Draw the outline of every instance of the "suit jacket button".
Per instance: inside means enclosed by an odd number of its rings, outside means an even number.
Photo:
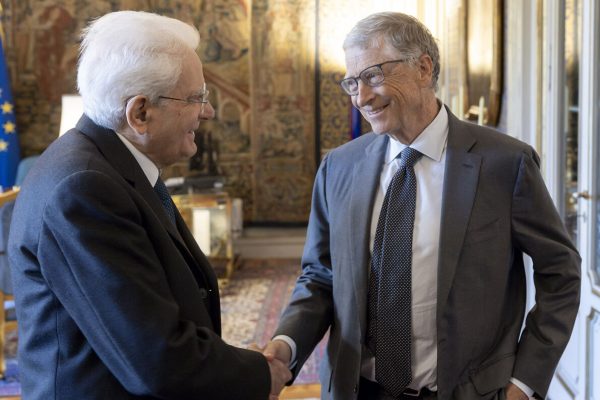
[[[206,289],[202,288],[200,288],[200,295],[202,299],[206,299],[208,297],[208,293]]]
[[[358,393],[359,389],[359,384],[357,384],[359,383],[355,384],[355,386],[353,390],[355,394]]]

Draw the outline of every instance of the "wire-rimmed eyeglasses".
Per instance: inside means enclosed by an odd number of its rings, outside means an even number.
[[[190,104],[201,104],[203,105],[209,103],[209,98],[208,98],[210,91],[206,87],[206,83],[203,86],[203,91],[199,93],[192,95],[185,99],[171,97],[165,96],[157,96],[161,99],[173,100],[183,102]]]
[[[358,94],[359,90],[358,78],[367,86],[374,87],[381,85],[384,81],[385,77],[383,71],[382,66],[389,63],[396,63],[409,61],[411,58],[401,58],[403,59],[392,60],[370,66],[361,71],[358,77],[349,77],[342,80],[340,82],[341,87],[348,95],[353,96]]]

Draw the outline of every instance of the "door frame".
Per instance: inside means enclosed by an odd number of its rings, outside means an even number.
[[[569,360],[577,360],[577,371],[573,371],[573,367],[559,364],[548,396],[554,400],[567,397],[577,400],[589,399],[600,394],[600,379],[593,379],[592,372],[600,370],[600,290],[597,268],[596,250],[599,245],[596,228],[598,189],[599,128],[600,110],[598,105],[600,98],[600,39],[600,4],[595,0],[582,0],[581,29],[581,46],[579,76],[579,111],[578,128],[579,134],[578,157],[578,193],[588,192],[589,198],[580,196],[577,201],[578,223],[578,246],[582,259],[582,293],[580,309],[573,334],[565,353]],[[564,131],[565,122],[564,75],[564,42],[565,0],[545,0],[543,4],[543,35],[542,136],[542,167],[548,188],[561,214],[565,214],[564,181],[565,160]]]

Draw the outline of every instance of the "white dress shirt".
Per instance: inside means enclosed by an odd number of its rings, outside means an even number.
[[[437,389],[437,340],[436,317],[437,293],[437,272],[439,248],[442,196],[448,129],[448,116],[445,108],[441,107],[437,116],[409,146],[423,154],[414,166],[417,183],[415,218],[413,233],[412,254],[412,342],[411,366],[413,378],[409,387],[417,390],[426,387],[432,390]],[[370,248],[372,253],[376,229],[383,200],[388,187],[394,175],[400,167],[399,155],[407,146],[390,137],[380,177],[380,184],[376,194],[371,221]],[[363,361],[360,373],[366,378],[375,381],[375,360],[366,349],[363,349]]]
[[[117,136],[123,143],[132,154],[142,169],[152,187],[156,184],[160,174],[158,167],[145,155],[140,151],[121,134],[117,133]]]

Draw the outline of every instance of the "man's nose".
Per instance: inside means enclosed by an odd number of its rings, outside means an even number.
[[[363,107],[368,104],[372,101],[374,97],[374,93],[373,88],[365,84],[359,79],[358,86],[358,93],[354,97],[355,105],[359,108]]]
[[[201,108],[199,116],[199,120],[209,120],[214,119],[215,115],[215,111],[211,103],[209,102],[201,104]]]

